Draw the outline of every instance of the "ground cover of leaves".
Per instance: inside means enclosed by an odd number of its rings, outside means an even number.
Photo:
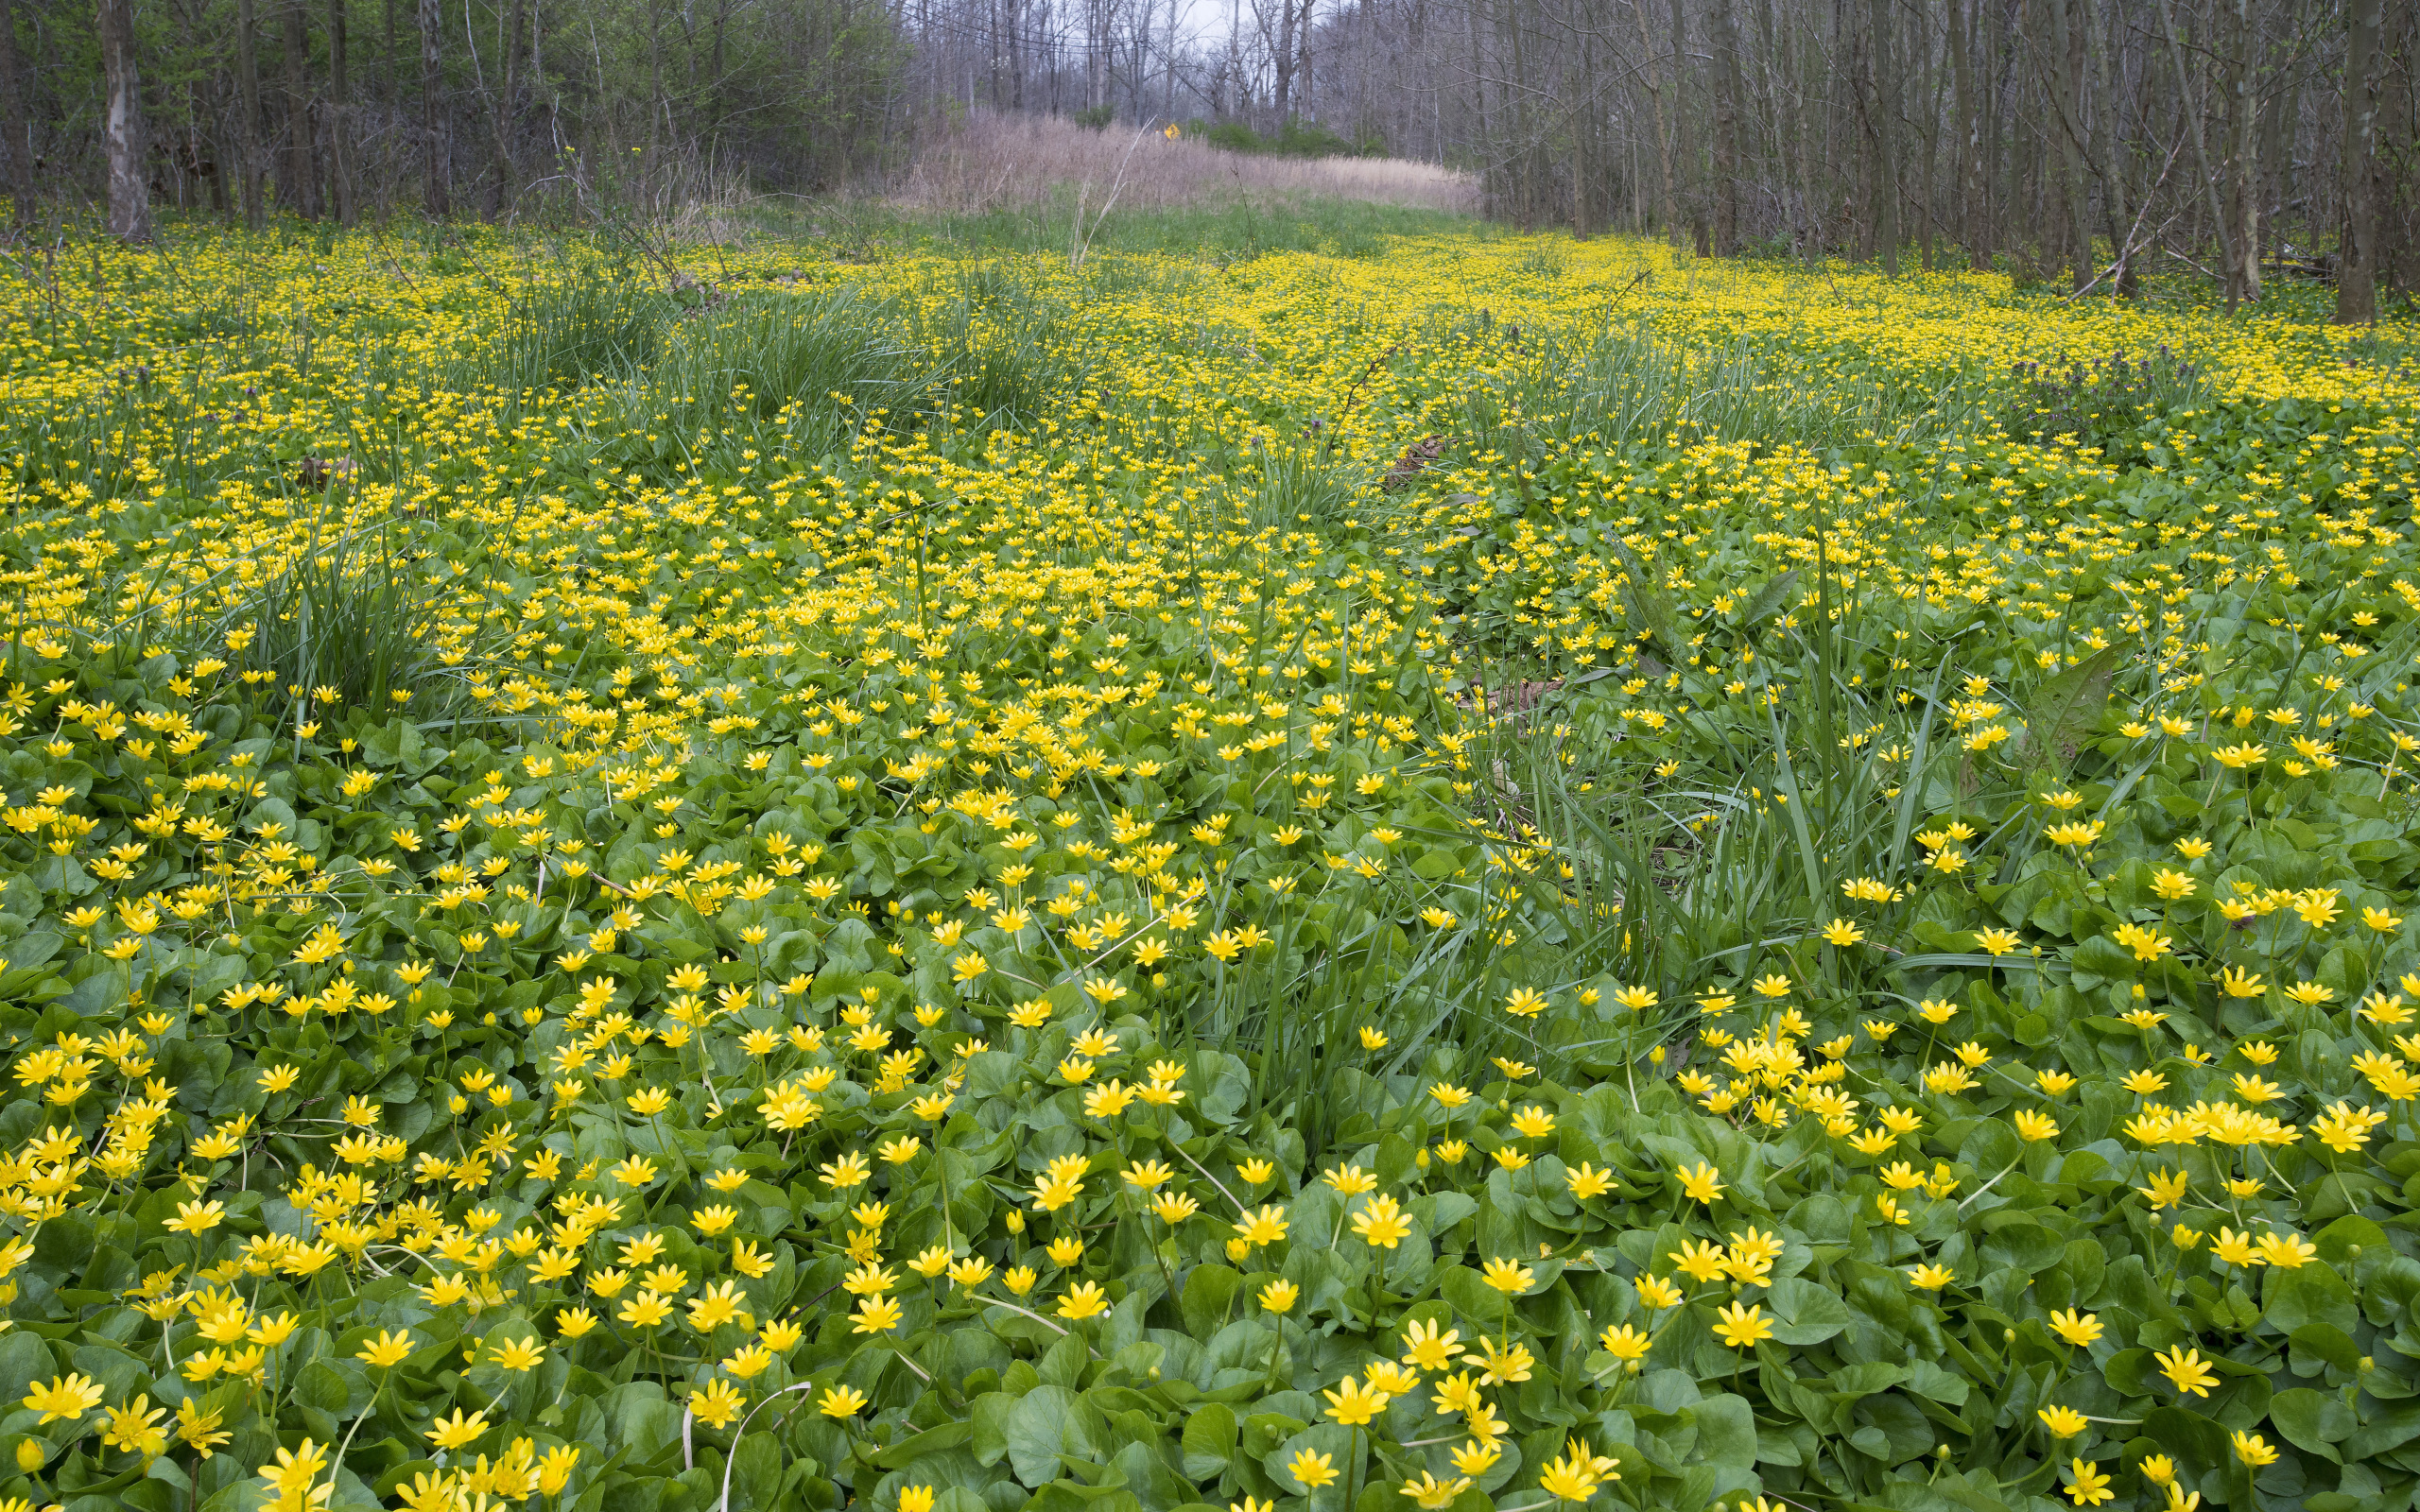
[[[2420,642],[2405,338],[2306,318],[2017,295],[1995,277],[1697,266],[1656,246],[1471,234],[1398,240],[1375,257],[978,259],[927,248],[858,266],[778,238],[638,262],[505,235],[194,238],[173,259],[103,251],[9,273],[0,1012],[14,1083],[0,1114],[0,1475],[7,1506],[1136,1509],[1791,1505],[1986,1512],[2071,1503],[2400,1512],[2420,1472],[2420,1153],[2411,671]]]

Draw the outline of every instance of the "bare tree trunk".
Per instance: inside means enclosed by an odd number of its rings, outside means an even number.
[[[313,112],[309,87],[307,19],[302,0],[289,0],[284,14],[284,62],[286,106],[288,203],[303,218],[316,218],[321,212],[312,119]]]
[[[1662,192],[1660,212],[1666,235],[1677,246],[1681,235],[1680,200],[1671,132],[1668,127],[1662,87],[1652,61],[1655,50],[1644,0],[1631,0],[1649,63],[1641,70],[1651,101],[1653,125],[1660,157]]]
[[[2161,18],[2187,128],[2187,137],[2220,241],[2230,308],[2237,304],[2238,293],[2233,269],[2238,265],[2232,226],[2207,148],[2202,102],[2192,88],[2192,77],[2174,18],[2172,0],[2159,0]]]
[[[441,112],[442,45],[442,22],[439,0],[418,0],[418,24],[421,43],[420,98],[424,145],[424,201],[427,214],[441,218],[450,212],[447,154]]]
[[[1936,66],[1928,27],[1920,10],[1914,38],[1923,61],[1922,160],[1915,180],[1914,205],[1918,216],[1922,268],[1928,273],[1934,269],[1936,216],[1933,193],[1937,149],[1944,112],[1942,71]]]
[[[2420,67],[2420,8],[2411,0],[2387,0],[2381,55],[2387,65],[2378,91],[2380,128],[2373,143],[2373,212],[2380,244],[2379,271],[2390,293],[2408,293],[2420,284],[2420,176],[2413,171],[2420,156],[2420,78],[2415,78],[2415,67]]]
[[[2235,24],[2224,61],[2223,83],[2227,108],[2227,213],[2230,218],[2231,262],[2228,280],[2230,308],[2239,300],[2256,302],[2261,297],[2259,181],[2255,139],[2258,114],[2256,73],[2262,42],[2251,0],[2232,0]]]
[[[2286,212],[2298,200],[2303,207],[2308,241],[2318,241],[2311,215],[2317,198],[2308,192],[2309,185],[2295,172],[2292,161],[2300,106],[2299,88],[2290,69],[2281,86],[2273,91],[2262,111],[2257,154],[2260,199],[2267,227],[2273,270],[2285,254]]]
[[[1299,51],[1298,77],[1300,82],[1298,110],[1307,117],[1316,118],[1316,77],[1313,65],[1314,26],[1314,7],[1317,0],[1302,0],[1301,13],[1297,26]]]
[[[2372,324],[2377,320],[2376,284],[2378,251],[2376,189],[2373,167],[2377,120],[2377,76],[2382,16],[2381,0],[2347,0],[2347,60],[2343,77],[2341,182],[2343,224],[2337,265],[2337,303],[2334,319],[2339,324]]]
[[[1893,14],[1888,0],[1869,0],[1868,18],[1869,106],[1874,145],[1870,214],[1886,275],[1896,276],[1901,238],[1897,153],[1898,88],[1896,72],[1891,45]]]
[[[1954,110],[1949,171],[1956,236],[1971,261],[1978,246],[1982,216],[1976,168],[1979,155],[1976,80],[1968,26],[1968,0],[1948,0],[1946,46]]]
[[[345,0],[327,0],[330,94],[324,111],[328,149],[328,176],[334,213],[339,224],[351,226],[356,218],[347,138],[348,67]]]
[[[1715,153],[1716,200],[1715,249],[1719,256],[1732,256],[1737,251],[1739,237],[1739,185],[1740,176],[1739,120],[1743,93],[1740,60],[1741,40],[1734,0],[1715,0],[1717,78]]]
[[[1470,77],[1472,80],[1475,137],[1482,161],[1492,155],[1493,144],[1486,84],[1485,56],[1478,4],[1465,2],[1463,9],[1467,30]]]
[[[1691,67],[1686,46],[1685,0],[1671,0],[1670,9],[1674,94],[1675,159],[1681,173],[1681,192],[1696,254],[1703,258],[1710,254],[1710,236],[1692,117],[1690,112]]]
[[[501,94],[490,102],[493,162],[493,177],[490,191],[489,218],[500,218],[510,200],[513,172],[511,143],[516,122],[516,98],[519,86],[519,62],[521,37],[525,26],[525,0],[512,0],[509,12],[509,31],[503,45]],[[719,57],[713,71],[718,93],[721,75]],[[721,45],[721,21],[717,21],[717,53]]]
[[[1594,155],[1592,139],[1593,113],[1588,105],[1595,79],[1594,30],[1583,24],[1579,29],[1579,70],[1566,107],[1571,141],[1571,219],[1574,237],[1585,238],[1592,228]]]
[[[2066,235],[2066,256],[2071,270],[2072,287],[2080,291],[2091,284],[2098,273],[2089,212],[2086,152],[2089,131],[2084,113],[2084,77],[2089,22],[2085,0],[2050,0],[2056,76],[2056,110],[2060,118],[2055,157],[2063,200],[2060,217]]]
[[[0,168],[5,168],[5,185],[11,198],[13,216],[22,221],[30,216],[37,192],[26,121],[19,84],[12,0],[0,0]]]
[[[132,0],[99,0],[97,25],[105,77],[106,101],[103,127],[108,171],[107,221],[109,233],[130,245],[150,242],[153,231],[149,197],[148,150],[136,51]]]
[[[1525,227],[1535,225],[1539,216],[1540,199],[1537,168],[1537,130],[1529,89],[1516,89],[1512,98],[1512,140],[1507,164],[1514,219]],[[1517,81],[1530,77],[1525,52],[1526,21],[1522,13],[1522,0],[1503,0],[1509,75]]]
[[[2009,182],[2002,104],[2003,60],[2008,51],[2008,14],[2005,0],[1977,0],[1989,22],[1979,75],[1979,111],[1978,120],[1979,138],[1976,145],[1982,221],[1972,253],[1975,267],[1988,269],[1995,266]]]
[[[1294,12],[1292,0],[1277,0],[1278,26],[1273,42],[1273,53],[1275,129],[1282,130],[1290,112],[1295,62]]]
[[[2094,0],[2087,0],[2081,21],[2091,27],[2089,51],[2095,114],[2093,136],[2095,171],[2102,188],[2103,217],[2116,265],[2117,292],[2128,298],[2139,294],[2139,283],[2128,243],[2133,224],[2132,188],[2129,178],[2126,135],[2122,130],[2114,76],[2117,67],[2116,47],[2122,35],[2118,7],[2110,6],[2105,26],[2102,17],[2094,15]]]
[[[260,88],[256,46],[257,26],[252,0],[236,0],[236,50],[238,102],[237,140],[241,161],[239,165],[244,211],[248,226],[256,232],[265,224],[264,181],[266,163],[262,142]]]

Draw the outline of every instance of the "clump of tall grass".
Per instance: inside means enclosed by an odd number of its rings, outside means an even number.
[[[1069,306],[1020,280],[988,271],[939,300],[902,300],[843,284],[800,291],[755,290],[721,298],[694,309],[663,305],[644,366],[615,360],[591,387],[584,439],[616,466],[650,472],[660,464],[730,458],[749,450],[827,455],[867,425],[902,428],[928,422],[959,433],[1031,423],[1094,375],[1090,348]]]
[[[515,296],[500,329],[479,350],[479,379],[512,395],[530,389],[579,387],[596,379],[645,369],[657,360],[672,301],[665,292],[634,278],[588,270],[558,283],[539,284]]]
[[[926,353],[934,401],[957,413],[959,426],[973,429],[1028,424],[1042,418],[1048,407],[1090,383],[1096,367],[1092,344],[1072,308],[991,263],[960,271],[955,296],[916,318],[916,336]]]
[[[439,611],[439,595],[417,568],[422,558],[399,526],[380,524],[313,539],[289,559],[219,590],[204,608],[183,615],[179,638],[197,652],[223,657],[233,677],[255,674],[284,723],[305,722],[316,706],[407,713],[416,724],[441,721],[459,712],[466,684],[459,670],[432,645]]]
[[[1908,443],[1945,434],[1977,411],[1984,387],[1975,375],[1948,373],[1933,383],[1876,365],[1812,362],[1799,350],[1771,337],[1745,336],[1698,345],[1660,332],[1644,318],[1585,329],[1519,330],[1480,318],[1435,328],[1430,339],[1486,352],[1494,370],[1461,389],[1462,434],[1479,450],[1494,448],[1526,457],[1572,443],[1617,449],[1656,443],[1675,432],[1692,441],[1790,443],[1818,448],[1867,438]]]
[[[849,288],[806,293],[752,292],[683,317],[663,336],[661,356],[648,371],[623,386],[617,396],[630,428],[667,427],[671,439],[693,455],[746,448],[779,447],[815,455],[833,451],[874,410],[903,403],[918,389],[923,363],[895,302]]]

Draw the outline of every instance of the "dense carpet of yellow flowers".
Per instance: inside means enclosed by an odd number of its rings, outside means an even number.
[[[2100,1504],[2400,1512],[2420,1482],[2420,959],[2413,935],[2414,379],[2408,331],[2012,293],[2001,278],[1697,264],[1652,246],[1469,234],[1400,238],[1378,256],[989,258],[935,247],[855,265],[786,238],[666,252],[470,232],[300,242],[196,234],[155,255],[85,248],[7,272],[0,1011],[13,1089],[0,1111],[0,1508],[778,1508],[957,1512],[1834,1505],[1973,1512]]]

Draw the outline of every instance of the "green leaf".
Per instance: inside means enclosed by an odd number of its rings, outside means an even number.
[[[1620,538],[1609,531],[1604,536],[1605,545],[1620,565],[1627,579],[1623,593],[1639,627],[1651,632],[1668,654],[1675,654],[1674,614],[1668,595],[1651,570]]]
[[[1065,1386],[1044,1383],[1018,1400],[1005,1425],[1006,1450],[1014,1474],[1028,1488],[1038,1488],[1058,1477],[1063,1454],[1081,1461],[1103,1460],[1109,1437],[1108,1425],[1099,1409]]]
[[[1724,1394],[1705,1399],[1687,1409],[1698,1428],[1698,1451],[1709,1463],[1739,1470],[1752,1470],[1756,1459],[1757,1440],[1754,1418],[1748,1402],[1737,1395]]]
[[[306,1365],[294,1378],[293,1395],[297,1404],[337,1416],[342,1414],[349,1401],[350,1392],[347,1383],[326,1361],[320,1360]]]
[[[2335,1446],[2352,1436],[2360,1425],[2353,1409],[2334,1396],[2303,1386],[2277,1392],[2269,1402],[2269,1415],[2280,1435],[2295,1446],[2331,1460],[2338,1458]]]
[[[2290,1335],[2308,1325],[2325,1324],[2349,1335],[2360,1324],[2360,1308],[2352,1290],[2331,1266],[2324,1263],[2308,1263],[2289,1269],[2267,1268],[2263,1314],[2279,1332]]]
[[[1181,1438],[1184,1474],[1198,1482],[1207,1482],[1224,1472],[1235,1452],[1239,1430],[1235,1412],[1226,1405],[1214,1402],[1200,1407],[1186,1420]]]
[[[2364,1463],[2420,1436],[2420,1403],[2408,1399],[2389,1404],[2342,1442],[2341,1453],[2347,1464]]]
[[[1738,622],[1741,626],[1760,627],[1785,610],[1792,601],[1800,573],[1795,567],[1769,580],[1739,611]]]
[[[2118,655],[2118,646],[2108,646],[2047,680],[2036,689],[2025,711],[2025,730],[2011,744],[2031,762],[2048,765],[2062,773],[2070,768],[2109,700],[2110,684]]]
[[[1772,1338],[1785,1345],[1800,1347],[1820,1343],[1844,1331],[1852,1320],[1846,1303],[1836,1294],[1806,1279],[1793,1277],[1772,1281],[1767,1297],[1778,1321]]]
[[[2313,1323],[2292,1330],[2289,1335],[2295,1355],[2314,1357],[2346,1372],[2358,1371],[2360,1359],[2359,1347],[2343,1330],[2323,1323]]]
[[[1186,1332],[1198,1339],[1209,1339],[1227,1322],[1236,1295],[1242,1285],[1242,1276],[1230,1267],[1216,1263],[1200,1264],[1185,1278],[1180,1307]]]

